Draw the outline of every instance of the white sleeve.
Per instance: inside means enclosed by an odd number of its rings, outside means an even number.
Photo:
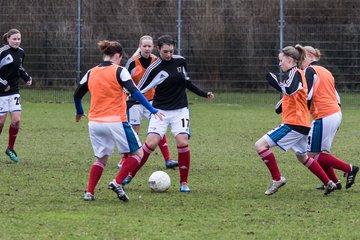
[[[341,100],[340,96],[335,88],[335,91],[337,99],[338,104],[341,105]]]
[[[82,85],[88,81],[88,78],[90,71],[89,69],[87,72],[80,81],[79,84]]]
[[[142,89],[141,90],[142,93],[146,93],[148,91],[152,88],[155,87],[160,84],[167,78],[169,77],[169,74],[165,71],[161,70],[163,71],[160,71],[146,87]]]
[[[128,70],[127,69],[122,67],[122,70],[120,74],[120,79],[124,82],[130,80],[132,80],[132,78]]]

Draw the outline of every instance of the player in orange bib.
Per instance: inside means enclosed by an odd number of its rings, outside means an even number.
[[[320,51],[310,46],[305,46],[307,57],[304,63],[307,67],[305,70],[305,74],[308,86],[308,97],[311,115],[313,120],[308,141],[308,155],[317,160],[330,178],[330,179],[336,183],[337,189],[341,189],[342,187],[341,183],[338,179],[333,169],[338,169],[346,173],[346,189],[351,187],[355,182],[355,178],[359,168],[343,161],[330,154],[330,149],[336,133],[340,126],[342,117],[340,106],[340,98],[335,88],[335,79],[329,70],[319,64],[319,62],[321,55]],[[324,189],[324,185],[320,185],[317,189]]]
[[[255,144],[256,151],[268,168],[272,177],[272,181],[269,187],[265,192],[265,195],[271,195],[278,191],[278,189],[286,184],[286,179],[280,172],[274,155],[270,148],[277,146],[286,152],[289,148],[294,152],[298,160],[303,163],[306,167],[324,183],[325,187],[325,196],[333,191],[336,186],[329,178],[325,172],[317,162],[312,158],[307,156],[307,136],[310,129],[310,119],[307,104],[307,85],[304,73],[297,65],[301,65],[305,57],[305,49],[299,44],[294,47],[290,46],[284,48],[279,54],[279,65],[285,74],[283,82],[279,82],[274,74],[268,73],[266,78],[275,89],[282,93],[282,124],[278,127],[270,131],[258,140]]]
[[[74,100],[76,108],[76,119],[77,123],[84,115],[81,101],[82,97],[89,91],[91,95],[91,99],[90,110],[88,115],[89,123],[89,135],[96,159],[90,170],[88,186],[84,196],[84,201],[91,201],[95,199],[94,193],[95,188],[101,177],[109,156],[113,153],[116,144],[119,153],[128,153],[128,157],[114,180],[107,186],[116,193],[118,198],[123,201],[127,201],[128,197],[123,187],[123,180],[133,171],[137,168],[143,156],[143,151],[141,147],[141,143],[136,133],[128,122],[126,112],[126,100],[127,96],[124,90],[125,89],[154,115],[162,119],[162,114],[152,107],[151,105],[134,84],[128,71],[123,67],[119,66],[122,56],[122,48],[121,44],[115,41],[101,40],[98,44],[99,49],[103,55],[103,62],[88,71],[82,79],[74,94]]]
[[[138,85],[140,80],[151,63],[155,61],[157,57],[154,55],[152,53],[154,46],[152,36],[145,35],[140,38],[139,44],[139,48],[127,62],[125,67],[130,73],[135,84]],[[151,113],[139,102],[132,98],[129,98],[127,102],[128,114],[129,122],[137,134],[139,133],[140,125],[143,118],[144,117],[149,120]],[[169,149],[167,142],[166,135],[164,135],[159,144],[160,149],[164,159],[166,168],[174,168],[178,166],[178,162],[171,159]],[[143,94],[151,104],[155,93],[155,89],[153,88]],[[118,162],[118,167],[121,168],[123,162],[126,157],[126,155]],[[131,178],[127,178],[124,183],[128,183]]]

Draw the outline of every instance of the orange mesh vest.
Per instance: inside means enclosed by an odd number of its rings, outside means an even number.
[[[290,96],[283,94],[283,98],[282,109],[283,109],[282,116],[282,122],[285,124],[295,125],[302,126],[310,127],[310,118],[307,105],[307,84],[305,78],[304,72],[299,69],[295,70],[300,73],[302,82],[303,88]]]
[[[138,85],[139,82],[144,74],[146,70],[147,69],[143,67],[140,62],[139,57],[137,54],[136,56],[134,56],[135,65],[135,69],[132,75],[131,75],[136,85]],[[155,89],[153,88],[152,88],[143,95],[150,101],[153,99],[155,93]],[[157,58],[153,55],[151,55],[151,63],[155,61],[156,59]]]
[[[90,74],[88,81],[88,86],[91,96],[91,101],[90,110],[88,116],[89,121],[104,122],[127,122],[126,107],[126,95],[123,89],[119,83],[116,76],[117,70],[120,66],[113,64],[113,65],[101,67],[98,66],[91,69]]]
[[[314,120],[322,118],[333,114],[341,110],[339,106],[336,95],[335,88],[335,81],[333,76],[330,71],[328,71],[325,67],[312,65],[311,67],[315,70],[317,76],[313,86],[313,93],[312,102],[310,108],[310,112]]]

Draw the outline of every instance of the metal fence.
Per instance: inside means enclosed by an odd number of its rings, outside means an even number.
[[[348,0],[305,0],[301,1],[289,0],[149,0],[118,1],[100,0],[49,0],[27,1],[14,0],[1,3],[0,16],[2,20],[0,30],[4,33],[10,28],[18,28],[22,33],[22,46],[26,51],[25,67],[34,79],[36,89],[54,89],[54,96],[62,90],[73,90],[79,78],[88,69],[102,60],[96,48],[97,41],[104,39],[119,40],[125,49],[123,64],[136,49],[141,35],[148,34],[156,38],[163,34],[170,34],[178,40],[178,48],[182,55],[187,58],[190,78],[200,87],[217,92],[262,92],[271,91],[264,79],[266,71],[279,72],[277,55],[281,46],[300,44],[313,46],[323,51],[322,64],[332,71],[337,81],[337,86],[341,92],[360,92],[359,58],[360,46],[359,36],[360,28],[360,1]]]

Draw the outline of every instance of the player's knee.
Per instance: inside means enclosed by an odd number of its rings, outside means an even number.
[[[263,150],[264,148],[263,144],[262,143],[261,139],[259,140],[255,143],[255,148],[257,152],[259,152]]]
[[[186,140],[182,141],[178,141],[177,144],[178,147],[183,147],[188,146],[188,141],[184,141]]]
[[[147,136],[146,143],[151,149],[155,149],[158,145],[160,141],[160,136],[156,134],[150,134]]]
[[[255,148],[257,152],[260,152],[267,148],[268,148],[268,146],[266,142],[267,141],[264,141],[261,137],[255,144]]]
[[[189,137],[187,134],[180,134],[176,136],[176,142],[178,147],[183,147],[188,145],[188,141]]]
[[[305,164],[307,159],[307,154],[296,154],[297,159],[300,163]]]
[[[16,129],[20,128],[20,120],[16,120],[11,122],[11,127],[14,128],[18,128]]]

